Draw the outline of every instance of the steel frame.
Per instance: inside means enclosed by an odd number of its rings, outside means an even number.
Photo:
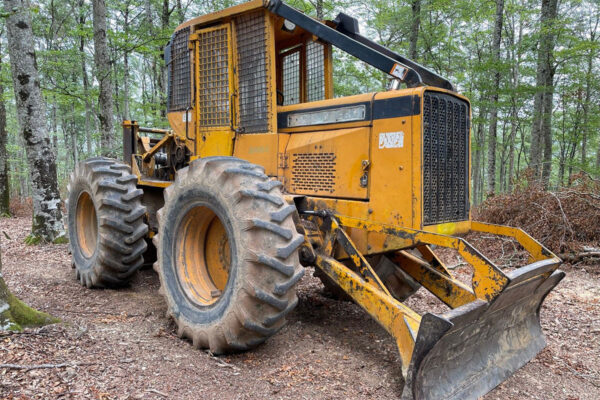
[[[452,309],[464,306],[490,304],[508,287],[512,280],[487,258],[462,238],[435,233],[387,225],[334,214],[326,211],[301,210],[300,215],[311,224],[298,224],[305,235],[305,242],[300,252],[302,260],[319,268],[350,296],[396,340],[402,363],[403,374],[406,379],[416,343],[422,317],[410,308],[393,298],[372,267],[353,242],[344,229],[355,228],[386,235],[386,246],[395,264]],[[546,279],[556,270],[561,260],[549,250],[523,231],[512,227],[469,221],[471,231],[482,232],[511,237],[517,240],[529,254],[531,263],[528,268],[534,267],[543,271],[542,275],[536,275],[531,278]],[[473,268],[473,277],[470,287],[456,279],[430,248],[431,245],[455,249]],[[345,257],[335,257],[337,247],[341,247]],[[408,251],[415,248],[422,256],[416,256]],[[340,260],[346,258],[352,262],[344,264]]]

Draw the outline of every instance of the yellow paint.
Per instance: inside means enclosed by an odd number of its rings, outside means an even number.
[[[295,134],[291,135],[285,151],[287,159],[287,164],[283,172],[286,191],[290,193],[342,198],[353,198],[366,199],[368,195],[368,186],[361,186],[361,177],[363,173],[362,163],[369,160],[369,128],[354,128],[352,129],[341,129],[324,132]]]
[[[423,226],[423,230],[425,231],[447,235],[453,235],[462,234],[468,232],[471,228],[471,223],[468,219],[467,221],[452,222],[434,225]]]
[[[254,0],[218,11],[200,16],[180,24],[174,31],[178,31],[189,26],[198,26],[216,21],[240,14],[258,9],[262,9],[267,3],[263,0]]]
[[[521,229],[517,228],[492,224],[473,221],[470,228],[474,231],[489,233],[497,235],[506,236],[515,238],[524,249],[528,251],[530,255],[529,262],[540,261],[546,259],[558,259],[558,257],[548,249],[533,238]]]
[[[154,180],[143,174],[154,168],[152,155],[170,140],[184,141],[191,154],[191,160],[211,156],[235,156],[263,166],[266,174],[282,181],[287,201],[292,205],[296,199],[310,211],[326,210],[335,217],[329,227],[317,228],[324,218],[315,216],[307,217],[316,227],[297,226],[306,239],[301,249],[314,256],[316,266],[321,269],[395,338],[402,361],[404,377],[410,363],[421,318],[416,312],[394,299],[366,259],[366,255],[385,253],[392,255],[398,266],[451,307],[455,308],[480,299],[491,302],[506,286],[509,278],[463,239],[452,236],[472,230],[513,237],[530,253],[532,261],[557,257],[520,229],[470,221],[470,214],[467,220],[424,226],[422,220],[423,205],[422,164],[423,140],[423,100],[419,115],[289,128],[277,127],[277,113],[300,112],[315,108],[363,103],[370,107],[373,101],[414,95],[422,98],[426,90],[447,93],[468,101],[465,97],[443,89],[420,87],[334,98],[331,45],[325,45],[324,74],[324,100],[307,102],[306,42],[315,38],[300,28],[287,32],[280,30],[284,19],[270,14],[265,8],[267,1],[255,0],[193,19],[176,28],[191,27],[190,47],[193,107],[186,111],[168,113],[169,122],[173,130],[151,149],[149,138],[138,138],[139,153],[131,158],[132,171],[138,178],[138,184],[165,188],[172,182]],[[229,245],[223,225],[207,207],[199,207],[188,212],[179,225],[174,250],[176,269],[181,284],[188,297],[204,306],[214,303],[227,284],[230,258]],[[267,96],[264,106],[267,111],[267,131],[256,134],[243,133],[239,128],[239,105],[238,48],[234,16],[259,10],[265,15]],[[203,35],[225,29],[227,38],[229,116],[222,126],[202,126],[201,93],[203,74],[200,58]],[[300,104],[277,106],[276,90],[282,88],[282,55],[296,44],[300,53]],[[456,249],[473,268],[471,287],[457,281],[427,245],[434,245]],[[380,133],[400,131],[404,134],[403,146],[395,148],[379,148]],[[304,185],[300,183],[297,172],[301,164],[308,172]],[[324,159],[333,164],[327,175],[317,164]],[[345,257],[355,264],[354,270],[338,261]],[[423,257],[418,257],[402,250],[416,248]],[[335,241],[339,239],[350,244],[345,250]],[[140,157],[146,160],[140,171],[137,161]]]
[[[177,227],[176,236],[179,240],[175,243],[173,255],[175,259],[174,265],[179,283],[188,298],[201,305],[210,305],[218,300],[227,283],[229,275],[229,265],[231,258],[230,249],[227,234],[220,220],[209,208],[202,206],[197,206],[187,212]]]
[[[356,252],[350,255],[350,258],[358,270],[362,273],[361,266],[365,266],[369,273],[372,278],[368,277],[365,277],[365,280],[370,283],[375,285],[388,296],[391,296],[390,292],[370,265],[364,257],[357,251],[355,246],[352,241],[346,233],[340,227],[335,220],[332,220],[331,230],[333,234],[338,233],[342,235],[349,242],[352,247]]]
[[[279,151],[278,144],[280,135],[268,134],[256,134],[248,135],[242,134],[235,140],[234,156],[241,158],[262,166],[265,168],[265,173],[270,176],[277,176],[277,159]]]
[[[387,237],[385,241],[388,251],[400,250],[418,245],[427,244],[456,249],[459,253],[473,268],[472,288],[477,298],[489,301],[498,295],[508,283],[508,279],[504,273],[480,253],[470,246],[464,239],[435,233],[395,226],[380,224],[348,217],[340,216],[339,220],[341,225],[345,227],[361,228],[368,231],[386,235]],[[390,232],[397,232],[396,234]]]
[[[98,234],[98,223],[96,211],[92,198],[88,192],[82,192],[77,200],[76,211],[76,216],[75,220],[77,243],[84,257],[89,259],[93,254],[95,252]]]
[[[461,282],[455,279],[449,274],[447,275],[439,272],[430,266],[429,263],[423,261],[411,254],[405,251],[400,251],[394,254],[393,261],[405,272],[422,285],[451,308],[455,308],[467,304],[477,299],[472,290]]]
[[[206,110],[201,110],[200,105],[207,94],[202,90],[195,90],[195,100],[194,119],[196,122],[196,153],[202,157],[227,155],[229,156],[233,154],[233,141],[235,134],[233,130],[232,119],[235,107],[231,103],[234,98],[235,88],[235,84],[233,72],[235,69],[235,63],[233,55],[233,41],[230,24],[227,23],[196,31],[190,40],[194,45],[194,71],[195,88],[208,87],[204,80],[203,68],[209,69],[218,68],[216,59],[213,64],[203,64],[199,61],[201,52],[211,51],[209,49],[201,46],[209,45],[204,38],[217,31],[222,31],[226,38],[227,54],[227,74],[228,78],[227,89],[228,103],[229,109],[226,118],[226,123],[219,126],[202,126],[200,122],[202,117],[201,113],[206,112]],[[216,113],[222,111],[216,108],[211,110]],[[211,113],[210,117],[215,117]]]
[[[157,150],[159,150],[173,139],[173,135],[171,132],[170,134],[166,134],[163,138],[148,150],[142,155],[142,160],[145,162],[149,162],[151,157],[159,151]]]
[[[421,317],[411,309],[380,290],[375,286],[367,282],[361,277],[333,258],[317,255],[316,265],[320,268],[350,296],[389,333],[393,336],[396,341],[402,361],[402,372],[405,377],[413,352],[416,336],[419,328]]]

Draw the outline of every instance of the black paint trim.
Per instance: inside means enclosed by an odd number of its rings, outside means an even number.
[[[382,119],[404,117],[408,116],[419,115],[421,111],[421,103],[420,96],[416,95],[377,100],[370,102],[361,102],[345,104],[340,104],[328,106],[309,108],[298,110],[283,112],[279,112],[277,115],[278,129],[283,129],[288,128],[288,116],[292,114],[298,113],[317,112],[315,111],[329,110],[360,105],[365,105],[366,110],[365,114],[365,118],[361,120],[349,121],[347,123],[375,120]],[[323,126],[343,123],[345,122],[333,122],[335,123],[323,124]],[[296,128],[302,128],[316,125],[293,127]]]
[[[420,96],[416,95],[408,96],[385,99],[377,100],[374,102],[373,113],[373,119],[381,119],[402,117],[416,115],[420,114]]]

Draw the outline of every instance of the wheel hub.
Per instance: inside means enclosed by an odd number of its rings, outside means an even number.
[[[176,235],[177,240],[174,253],[177,276],[182,289],[188,298],[199,305],[209,305],[217,301],[227,285],[231,261],[231,252],[227,232],[221,220],[210,208],[203,206],[196,206],[187,212],[179,225]]]
[[[85,192],[82,192],[78,199],[76,213],[76,222],[77,238],[80,249],[83,256],[89,259],[94,254],[97,245],[98,229],[98,224],[95,206],[89,193]]]

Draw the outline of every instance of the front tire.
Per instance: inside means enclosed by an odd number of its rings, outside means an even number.
[[[155,266],[161,281],[161,289],[166,299],[169,315],[176,321],[179,336],[190,339],[195,347],[209,349],[216,354],[250,349],[263,342],[283,327],[286,315],[298,304],[295,289],[304,272],[299,262],[297,250],[304,238],[296,232],[292,216],[296,207],[285,202],[279,188],[281,183],[268,178],[261,167],[233,157],[209,157],[193,161],[189,166],[178,171],[174,183],[165,190],[165,205],[158,213],[159,233],[153,238],[159,258]]]
[[[131,174],[129,166],[108,158],[100,157],[86,160],[78,164],[72,174],[67,188],[69,193],[66,205],[68,216],[69,244],[72,256],[72,265],[75,269],[77,279],[86,287],[118,287],[128,284],[132,276],[143,265],[143,255],[147,247],[144,238],[149,230],[143,219],[146,209],[141,203],[143,191],[136,187],[137,177]]]
[[[165,206],[158,212],[159,234],[153,238],[159,256],[155,267],[160,277],[162,291],[166,299],[169,315],[176,321],[179,336],[190,339],[195,347],[208,348],[215,354],[246,350],[257,346],[282,328],[285,322],[285,317],[297,304],[296,285],[305,273],[298,260],[297,250],[304,239],[296,231],[292,216],[296,209],[293,205],[286,204],[279,189],[281,183],[268,178],[261,167],[233,157],[209,157],[193,161],[189,167],[179,170],[174,183],[165,190]]]

